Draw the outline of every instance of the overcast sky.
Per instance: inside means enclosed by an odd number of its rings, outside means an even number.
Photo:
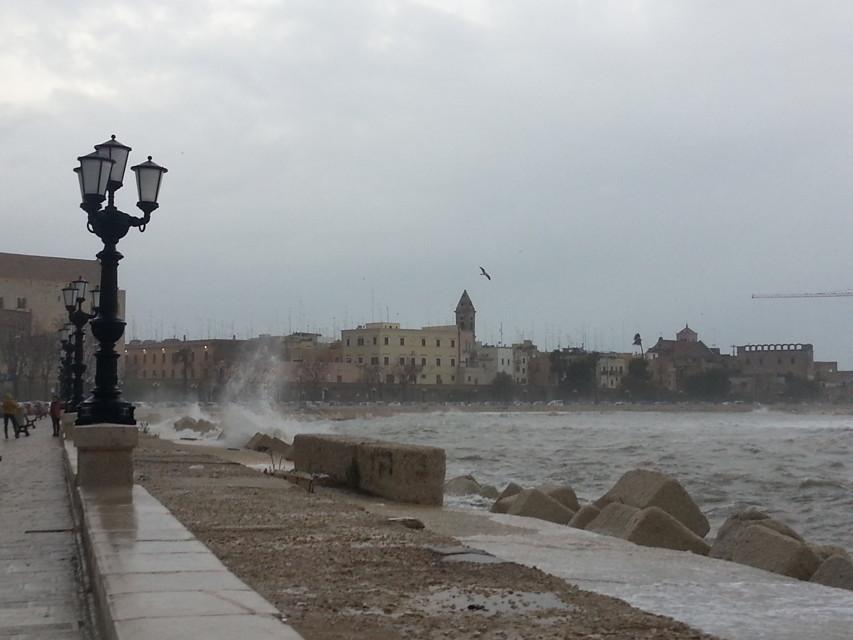
[[[76,158],[113,134],[132,147],[131,165],[148,155],[169,168],[153,220],[144,234],[133,231],[121,244],[120,284],[128,290],[129,337],[212,336],[337,329],[386,318],[410,327],[448,322],[464,288],[478,309],[478,337],[490,342],[528,337],[549,348],[585,343],[588,348],[628,350],[637,330],[647,346],[689,323],[706,343],[728,352],[733,344],[794,341],[815,343],[817,357],[853,367],[853,298],[814,300],[751,300],[752,292],[827,291],[853,287],[851,270],[853,179],[853,2],[633,0],[489,1],[415,0],[103,2],[6,0],[0,3],[0,251],[90,258],[100,249],[98,238],[87,233],[75,176]],[[117,202],[136,214],[132,175]],[[478,275],[480,264],[493,275],[490,282]]]

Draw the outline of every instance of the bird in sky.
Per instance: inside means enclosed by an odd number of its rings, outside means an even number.
[[[491,276],[488,274],[484,268],[485,267],[480,266],[480,267],[481,275],[485,277],[489,280],[491,280]]]

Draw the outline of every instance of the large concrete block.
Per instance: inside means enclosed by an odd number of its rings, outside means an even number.
[[[521,492],[514,497],[507,511],[508,514],[536,518],[560,524],[568,524],[575,513],[556,500],[536,489],[529,489]]]
[[[559,502],[572,511],[576,512],[580,509],[580,505],[573,489],[569,485],[548,484],[543,484],[535,488]]]
[[[635,514],[639,512],[639,508],[619,502],[614,502],[606,505],[594,519],[587,524],[586,530],[601,534],[615,537],[624,538],[626,534],[629,523]]]
[[[648,507],[635,514],[629,522],[626,529],[625,539],[639,545],[677,550],[688,551],[700,555],[708,555],[710,547],[705,541],[668,513],[657,507]]]
[[[446,482],[444,486],[444,494],[457,496],[472,495],[480,495],[482,487],[473,476],[467,475],[463,475],[452,479]]]
[[[523,490],[523,487],[514,482],[510,482],[500,493],[495,500],[499,501],[505,498],[517,495],[519,493]]]
[[[766,527],[752,524],[737,534],[731,560],[740,564],[744,564],[801,580],[809,580],[819,567],[819,561],[815,553],[804,543]]]
[[[678,481],[664,474],[649,470],[638,469],[626,472],[611,489],[595,503],[597,507],[601,508],[613,502],[621,502],[642,509],[654,506],[666,511],[699,536],[704,537],[709,531],[709,523],[696,504]]]
[[[581,529],[586,529],[589,523],[593,521],[601,512],[594,504],[585,504],[577,511],[570,522],[568,523],[570,527]]]
[[[138,431],[135,425],[95,424],[75,427],[74,442],[78,452],[77,459],[77,481],[80,486],[87,489],[128,487],[133,485],[133,470],[132,451],[138,442]]]
[[[811,582],[842,589],[853,590],[853,561],[848,557],[840,555],[832,555],[821,563],[821,565],[811,578]]]
[[[729,516],[719,530],[709,554],[712,557],[725,560],[732,560],[738,537],[740,533],[750,526],[762,526],[803,543],[802,537],[785,524],[773,519],[769,515],[754,508],[751,508]]]
[[[514,494],[503,498],[498,498],[492,506],[490,510],[493,513],[507,513],[510,507],[518,494]]]
[[[294,437],[293,446],[294,467],[298,471],[326,474],[339,484],[397,501],[424,504],[440,505],[443,501],[443,487],[446,463],[444,449],[432,447],[399,444],[354,437],[317,434],[300,434]]]

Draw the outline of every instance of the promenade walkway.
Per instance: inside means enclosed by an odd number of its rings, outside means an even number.
[[[42,420],[30,436],[6,440],[0,435],[0,578],[0,640],[85,640],[89,638],[82,602],[79,576],[80,560],[75,542],[69,499],[65,483],[61,441],[51,437],[50,421]]]

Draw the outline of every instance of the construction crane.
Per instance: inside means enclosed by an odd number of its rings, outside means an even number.
[[[853,296],[853,291],[850,290],[846,291],[821,292],[803,293],[782,293],[760,294],[752,294],[752,299],[769,299],[792,298],[819,298],[842,297],[849,297]]]

